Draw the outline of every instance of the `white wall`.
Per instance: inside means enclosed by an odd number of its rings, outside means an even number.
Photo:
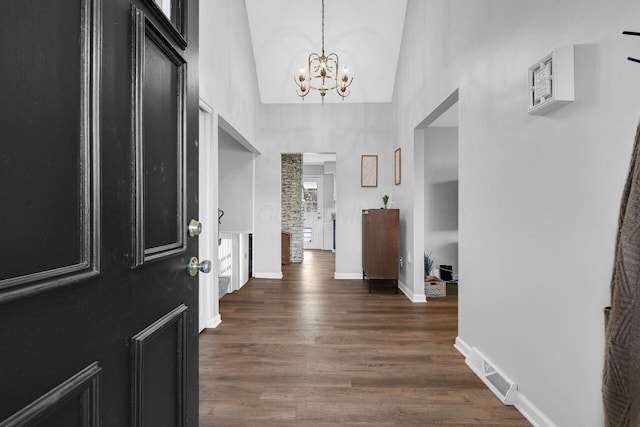
[[[200,45],[199,58],[199,97],[212,108],[212,127],[213,131],[211,135],[212,155],[210,166],[216,170],[211,172],[212,199],[209,205],[213,214],[211,218],[217,218],[218,200],[218,134],[215,130],[220,126],[233,133],[235,138],[254,151],[259,151],[256,139],[256,131],[260,109],[257,80],[244,0],[201,0],[199,4],[199,41]],[[212,317],[219,319],[219,314],[217,280],[215,280]],[[214,227],[217,235],[217,221],[213,219],[213,223],[203,224],[203,228]],[[213,271],[212,275],[217,279],[217,271]]]
[[[430,252],[436,263],[436,267],[442,264],[452,265],[454,272],[458,267],[458,127],[435,127],[431,126],[425,129],[424,148],[424,212],[425,252]]]
[[[459,87],[460,200],[459,237],[459,338],[471,346],[476,346],[517,383],[522,397],[517,404],[542,423],[546,417],[559,426],[599,426],[604,423],[600,388],[604,349],[602,308],[607,305],[618,210],[639,111],[640,68],[624,59],[638,50],[638,39],[620,35],[623,29],[638,29],[639,3],[635,1],[574,0],[529,2],[521,0],[409,0],[394,96],[398,140],[405,160],[413,157],[414,128]],[[576,43],[576,102],[541,117],[527,115],[527,68],[557,46]],[[413,248],[414,189],[412,163],[403,161],[403,183],[393,190],[403,217],[402,251]],[[406,284],[416,290],[421,283],[409,274]]]
[[[219,128],[218,147],[219,153],[218,164],[219,186],[219,208],[225,212],[219,227],[221,232],[253,232],[253,205],[254,165],[254,153],[248,151],[226,132]]]
[[[303,163],[303,175],[307,175],[305,176],[312,175],[318,176],[324,174],[324,166],[322,165],[304,165]]]
[[[247,14],[244,0],[200,0],[200,97],[213,107],[216,113],[232,126],[244,138],[259,150],[256,134],[260,105],[255,63],[248,24]]]
[[[336,277],[361,277],[361,209],[381,206],[381,192],[391,192],[393,150],[389,147],[393,137],[392,104],[350,104],[346,102],[338,104],[316,105],[309,104],[291,105],[264,105],[260,128],[262,154],[256,157],[256,210],[254,242],[255,276],[268,277],[277,277],[281,274],[280,257],[280,153],[333,152],[337,154],[336,173],[338,177],[337,200]],[[379,156],[379,184],[377,188],[360,188],[360,156],[364,154],[375,154]]]

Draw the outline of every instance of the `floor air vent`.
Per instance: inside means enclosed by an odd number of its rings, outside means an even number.
[[[465,362],[483,381],[498,397],[505,405],[511,405],[515,402],[517,386],[510,378],[505,375],[498,369],[489,362],[487,358],[473,346],[466,358]]]

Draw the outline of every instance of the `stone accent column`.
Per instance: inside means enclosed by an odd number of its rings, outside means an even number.
[[[303,242],[303,224],[304,220],[302,192],[302,178],[303,174],[302,163],[302,154],[282,154],[281,167],[281,231],[291,233],[291,256],[290,260],[293,264],[302,262],[304,253]]]

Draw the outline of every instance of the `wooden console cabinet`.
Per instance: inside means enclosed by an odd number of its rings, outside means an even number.
[[[290,246],[291,234],[287,232],[281,232],[281,264],[286,265],[290,264]]]
[[[394,281],[398,292],[397,283],[399,276],[399,209],[364,209],[362,213],[362,253],[363,279],[369,278],[369,294],[371,290],[371,280],[389,280]]]

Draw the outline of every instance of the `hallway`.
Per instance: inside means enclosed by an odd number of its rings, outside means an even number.
[[[329,251],[306,251],[304,263],[283,266],[283,281],[253,279],[239,291],[225,296],[220,305],[222,322],[218,328],[206,330],[200,335],[200,426],[351,426],[530,425],[515,408],[503,405],[464,364],[464,358],[452,347],[457,331],[457,296],[454,292],[442,299],[432,299],[426,304],[413,304],[402,294],[397,295],[391,288],[375,287],[369,295],[367,281],[333,280],[335,256]]]

